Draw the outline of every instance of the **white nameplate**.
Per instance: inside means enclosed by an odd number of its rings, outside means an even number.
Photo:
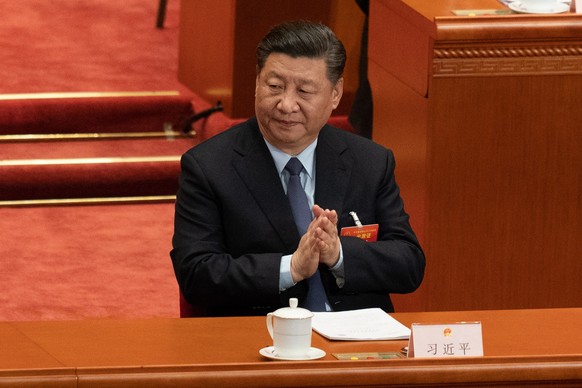
[[[478,357],[484,355],[483,346],[481,322],[460,322],[449,324],[427,324],[413,323],[411,326],[411,332],[408,349],[408,357],[413,358],[459,357]]]

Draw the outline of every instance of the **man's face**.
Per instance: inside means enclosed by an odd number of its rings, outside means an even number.
[[[263,68],[256,78],[255,101],[255,111],[262,135],[274,146],[289,154],[294,155],[299,153],[317,138],[319,131],[328,120],[332,112],[339,104],[343,91],[343,79],[339,80],[336,85],[332,84],[326,76],[326,65],[324,59],[314,59],[303,57],[294,58],[285,54],[274,53],[269,55]]]

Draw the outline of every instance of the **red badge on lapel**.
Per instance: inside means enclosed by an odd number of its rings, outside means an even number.
[[[356,226],[350,227],[346,227],[342,228],[340,232],[341,236],[346,236],[357,237],[364,240],[368,242],[376,242],[379,228],[379,224],[362,225],[355,211],[349,213],[352,217]]]
[[[369,225],[362,225],[361,227],[357,226],[349,227],[345,227],[341,229],[341,236],[348,236],[357,237],[362,239],[368,242],[375,242],[377,239],[379,224],[371,224]]]

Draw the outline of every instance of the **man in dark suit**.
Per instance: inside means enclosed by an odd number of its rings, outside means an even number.
[[[303,22],[290,22],[274,27],[261,41],[257,49],[257,73],[255,95],[256,117],[233,127],[188,151],[182,156],[180,183],[175,212],[175,227],[171,255],[180,290],[186,299],[206,315],[262,315],[288,304],[289,298],[295,297],[305,304],[318,288],[310,282],[320,276],[326,305],[321,310],[335,311],[373,307],[394,311],[388,294],[413,292],[420,284],[424,275],[425,258],[408,221],[394,176],[394,160],[392,152],[369,140],[326,124],[333,110],[338,106],[343,90],[344,46],[325,25]],[[312,220],[302,228],[294,215],[286,189],[292,185],[286,165],[294,157],[301,162],[300,182],[310,207]],[[379,224],[377,241],[369,242],[357,237],[340,236],[343,227],[354,227],[354,214],[365,224]]]

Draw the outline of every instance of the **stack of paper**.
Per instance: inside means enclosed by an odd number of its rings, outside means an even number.
[[[377,308],[337,312],[327,312],[315,313],[313,319],[313,330],[325,337],[334,340],[351,340],[355,341],[374,340],[395,340],[408,339],[410,335],[410,329],[403,325],[381,309]]]

